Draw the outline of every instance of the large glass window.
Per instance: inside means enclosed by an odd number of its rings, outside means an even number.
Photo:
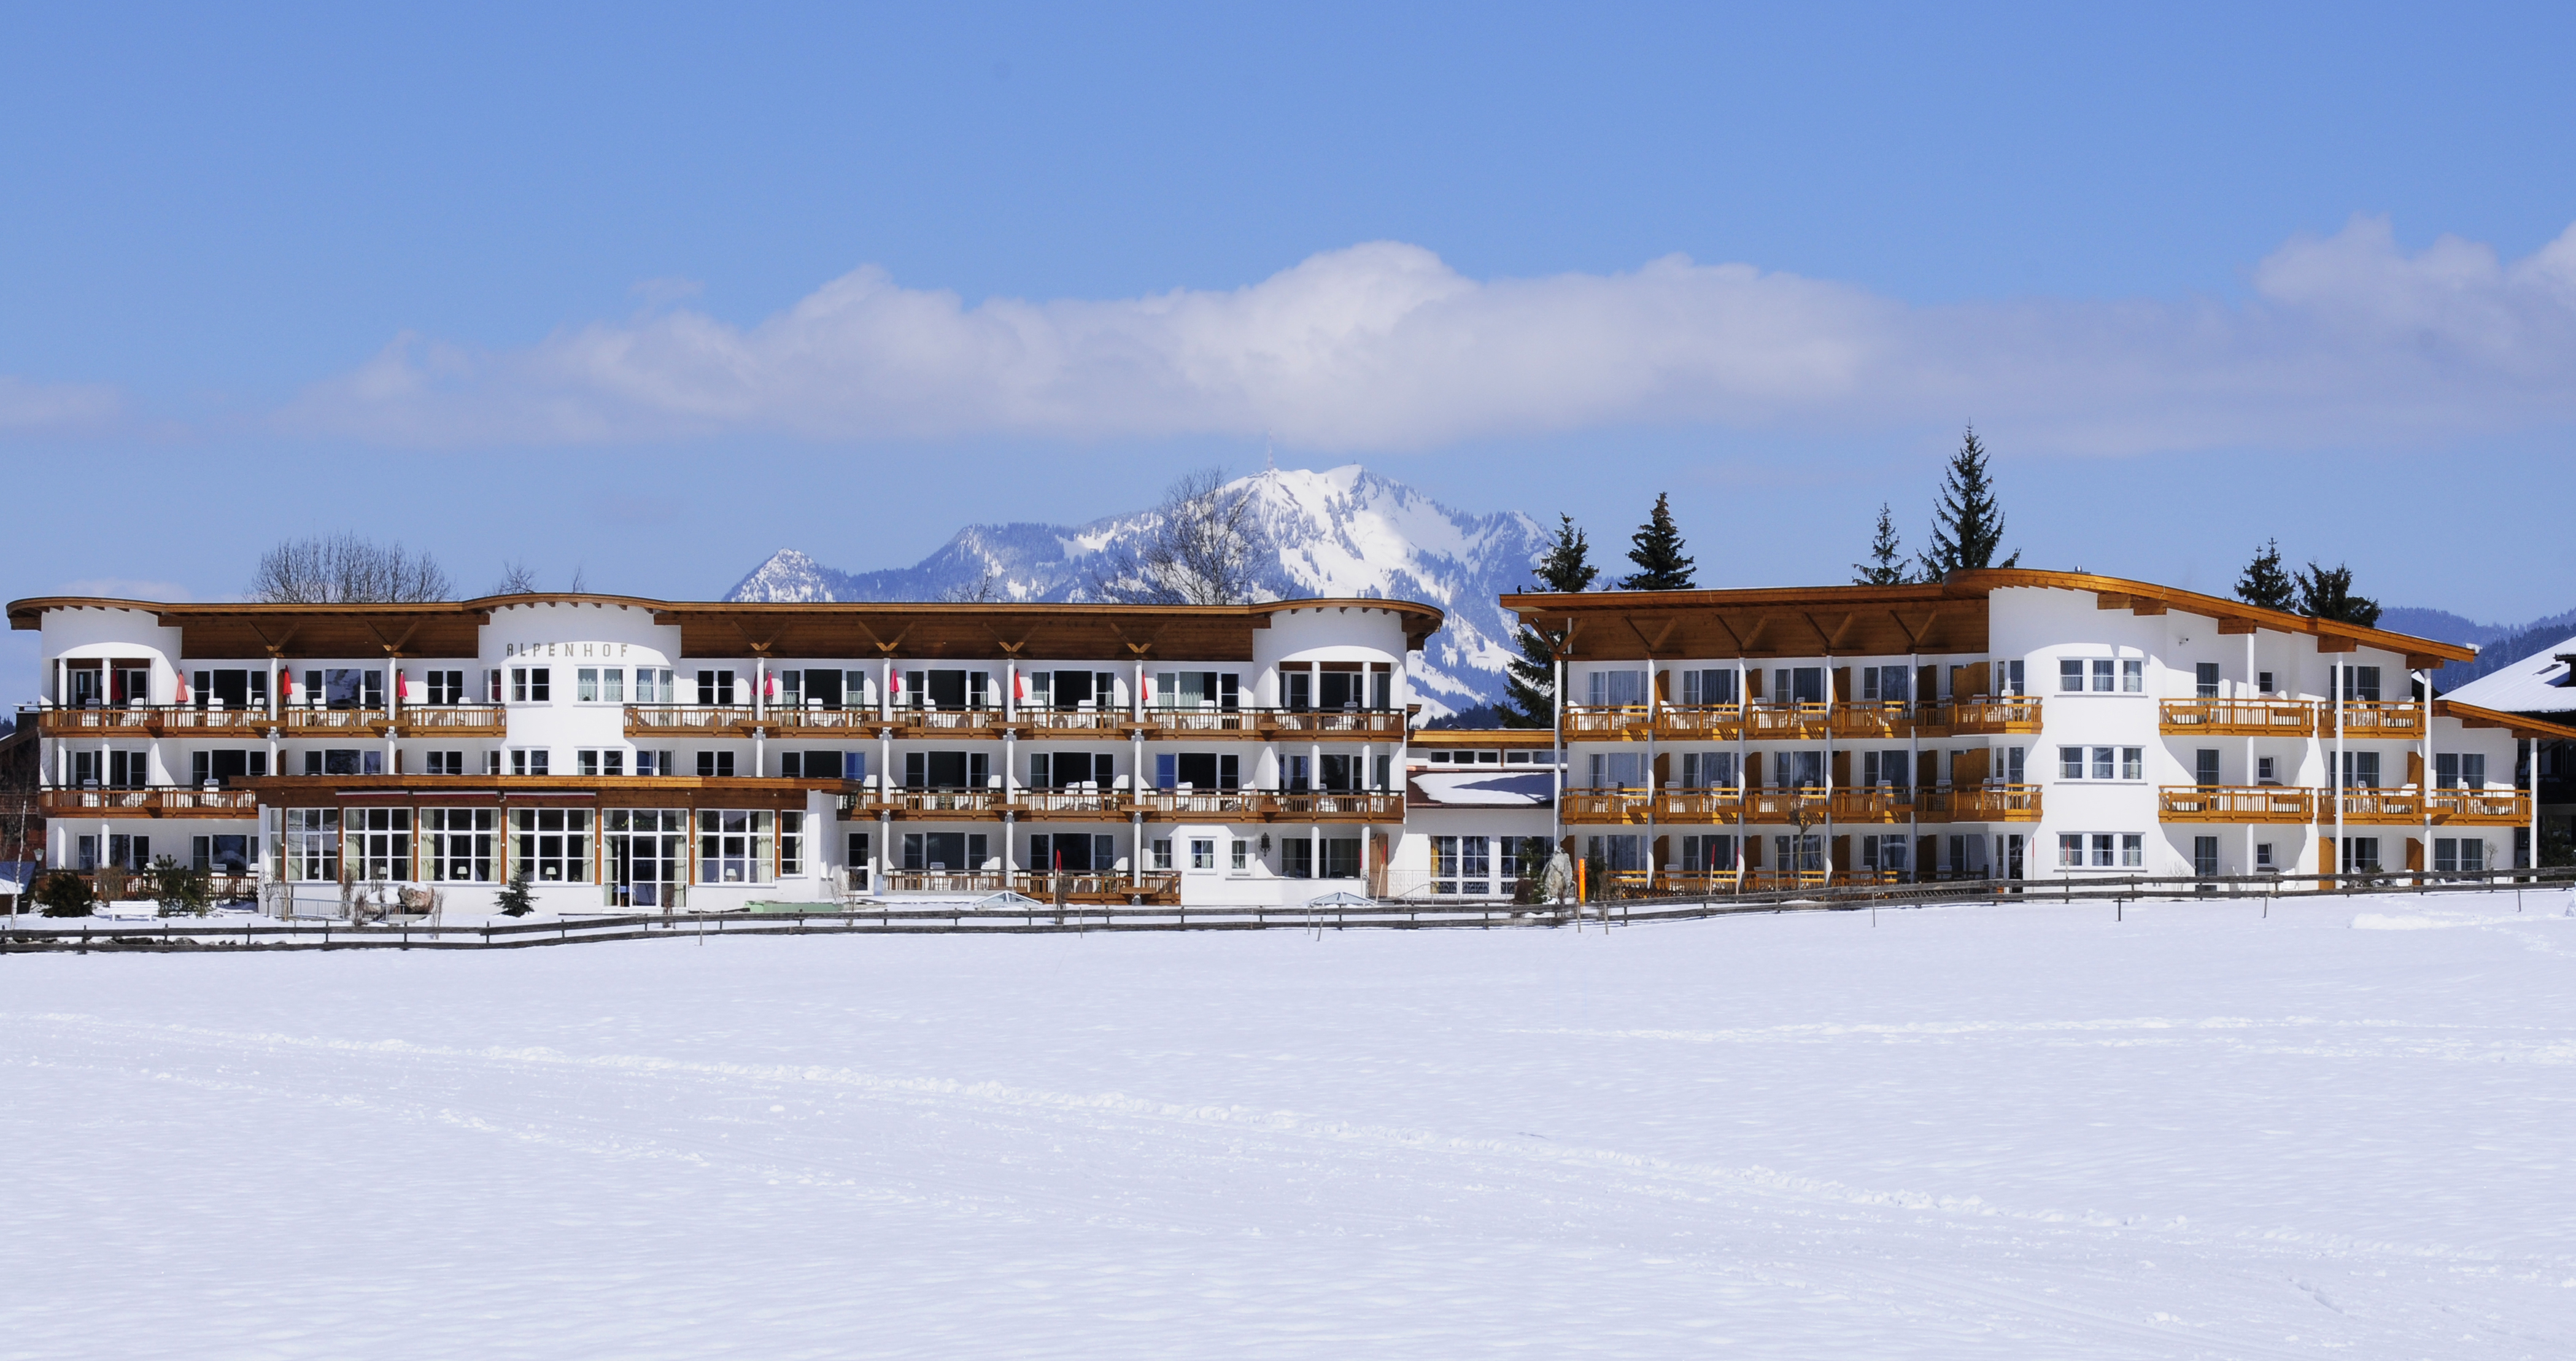
[[[339,878],[340,812],[337,808],[289,808],[284,810],[282,846],[285,878],[294,881],[335,881]]]
[[[514,842],[513,878],[523,871],[533,882],[589,882],[591,813],[588,809],[515,809],[510,811],[510,827]]]
[[[673,907],[676,887],[687,881],[687,812],[679,809],[615,809],[604,812],[606,868],[602,877],[615,886],[619,905],[630,907]],[[864,848],[864,836],[853,836],[853,844]],[[863,848],[853,863],[865,863]]]
[[[355,879],[373,882],[409,881],[413,876],[411,864],[411,810],[404,808],[354,808],[344,814],[345,850]]]
[[[705,884],[771,882],[775,813],[763,810],[704,810],[698,811],[699,881]]]
[[[429,808],[421,811],[428,879],[434,882],[487,883],[494,882],[494,848],[498,813],[492,808]]]

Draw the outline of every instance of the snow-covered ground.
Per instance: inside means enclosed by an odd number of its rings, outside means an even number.
[[[1789,1357],[2568,1357],[2576,1343],[2576,922],[2556,892],[2517,917],[2511,896],[2282,906],[2003,907],[1751,918],[1614,931],[707,940],[489,953],[18,956],[0,959],[0,1125],[12,1154],[0,1208],[0,1356],[1378,1356],[1743,1354]]]

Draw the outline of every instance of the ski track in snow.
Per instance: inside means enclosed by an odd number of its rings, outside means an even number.
[[[0,958],[0,1120],[19,1162],[1,1213],[0,1356],[1453,1356],[1467,1353],[1927,1357],[2548,1357],[2576,1353],[2576,1196],[2561,1155],[2575,1098],[2569,919],[2460,896],[2423,905],[2132,905],[2127,917],[2036,906],[1757,918],[1602,932],[729,940],[486,954],[120,955]],[[2372,914],[2459,929],[2374,928]]]

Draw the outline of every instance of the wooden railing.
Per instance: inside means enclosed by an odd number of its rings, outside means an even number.
[[[40,791],[39,808],[47,816],[87,814],[105,817],[142,817],[183,816],[232,818],[254,816],[257,805],[254,793],[243,789],[206,789],[191,787],[156,786],[139,788],[56,788]]]
[[[2426,802],[2436,824],[2527,826],[2531,820],[2532,807],[2529,795],[2514,789],[2437,789],[2426,793]]]
[[[2355,788],[2341,791],[2342,820],[2347,823],[2382,824],[2421,823],[2425,818],[2426,802],[2420,791],[2409,789]],[[2318,812],[2318,821],[2323,825],[2336,821],[2333,795],[2329,793]]]
[[[1397,822],[1403,819],[1403,795],[1390,792],[1357,793],[1285,793],[1272,796],[1270,819],[1288,822]]]
[[[1405,716],[1401,710],[1360,710],[1326,711],[1268,710],[1274,730],[1280,737],[1305,736],[1322,739],[1392,738],[1404,734]]]
[[[1275,794],[1257,790],[1177,790],[1151,789],[1136,793],[1134,806],[1157,820],[1185,817],[1232,818],[1259,817],[1275,811]]]
[[[629,705],[625,712],[625,730],[628,735],[689,735],[730,736],[747,731],[752,724],[752,712],[749,706],[665,705],[661,706]]]
[[[1843,702],[1833,706],[1831,728],[1835,737],[1865,739],[1902,737],[1912,732],[1914,720],[1913,707],[1909,701],[1895,700]]]
[[[2036,697],[2008,696],[1957,699],[1926,707],[1932,711],[1920,719],[1921,725],[1952,735],[2028,734],[2040,731],[2042,719],[2042,701]]]
[[[1679,788],[1658,790],[1651,802],[1656,820],[1680,823],[1732,822],[1743,812],[1743,799],[1737,788],[1720,788]]]
[[[339,708],[288,706],[280,711],[278,725],[290,736],[311,732],[336,733],[372,733],[380,736],[392,721],[389,710],[382,708]]]
[[[2316,732],[2319,706],[2306,701],[2245,699],[2192,698],[2160,701],[2160,730],[2166,735],[2306,737]]]
[[[1649,706],[1640,704],[1611,706],[1565,706],[1564,717],[1567,735],[1575,737],[1602,738],[1640,738],[1646,735],[1651,721]]]
[[[1256,739],[1269,735],[1277,727],[1274,711],[1247,709],[1175,709],[1146,708],[1142,720],[1126,720],[1133,725],[1144,727],[1148,738]]]
[[[1828,792],[1821,786],[1757,786],[1746,790],[1743,801],[1746,821],[1779,824],[1794,824],[1803,816],[1812,823],[1821,824],[1826,821],[1829,809]]]
[[[1889,823],[1904,822],[1917,817],[1913,788],[1909,786],[1880,785],[1838,787],[1833,790],[1831,800],[1832,820],[1836,823]]]
[[[1124,818],[1129,810],[1128,796],[1124,790],[1024,789],[1015,796],[1021,815],[1039,818]]]
[[[1642,823],[1647,820],[1650,803],[1646,791],[1641,788],[1589,788],[1564,790],[1561,805],[1561,821],[1572,824],[1611,824]]]
[[[2313,820],[2315,805],[2314,790],[2282,786],[2167,786],[2159,790],[2160,820],[2171,822],[2266,823],[2306,823]]]
[[[923,894],[981,896],[1013,891],[1045,903],[1122,903],[1141,896],[1147,903],[1167,905],[1178,902],[1180,875],[1170,872],[1151,872],[1132,876],[1124,872],[1044,873],[1029,872],[889,870],[878,876],[878,892],[889,894]]]
[[[912,708],[897,706],[891,710],[891,723],[898,728],[897,737],[967,737],[998,738],[1004,722],[1000,707],[985,707],[950,709]]]
[[[1125,735],[1126,730],[1136,724],[1126,709],[1116,707],[1090,710],[1022,706],[1016,709],[1013,724],[1032,736],[1074,735],[1078,736]]]
[[[2423,705],[2408,701],[2356,701],[2345,701],[2340,707],[2343,736],[2351,738],[2414,738],[2422,733]],[[2334,731],[2334,718],[2330,713],[2319,717],[2319,733],[2331,735]]]
[[[762,726],[773,736],[826,735],[872,735],[883,724],[875,707],[828,708],[817,705],[781,706],[766,707],[754,726]]]
[[[506,733],[506,711],[501,705],[405,705],[397,711],[397,729],[404,735],[502,735]]]
[[[2041,786],[2026,785],[1952,786],[1925,790],[1923,803],[1934,816],[1924,819],[1975,822],[2000,821],[2038,821],[2041,815]]]
[[[867,795],[865,802],[875,808],[901,815],[978,814],[998,815],[1006,806],[1007,795],[1000,789],[946,789],[896,788]]]
[[[1799,739],[1823,737],[1831,721],[1828,706],[1820,703],[1756,703],[1748,709],[1745,719],[1746,735],[1755,740]]]
[[[1710,740],[1736,740],[1743,731],[1743,707],[1737,703],[1699,706],[1660,705],[1656,713],[1655,730],[1661,736]]]

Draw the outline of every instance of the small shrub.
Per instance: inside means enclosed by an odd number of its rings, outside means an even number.
[[[93,908],[91,888],[80,876],[69,871],[57,870],[38,880],[33,895],[44,917],[85,917],[91,915]]]
[[[526,872],[523,868],[499,893],[499,910],[504,916],[518,917],[529,914],[533,909],[533,897]]]
[[[162,855],[154,859],[147,876],[159,908],[159,915],[166,917],[185,915],[205,916],[211,911],[211,875],[179,864],[172,856]]]

